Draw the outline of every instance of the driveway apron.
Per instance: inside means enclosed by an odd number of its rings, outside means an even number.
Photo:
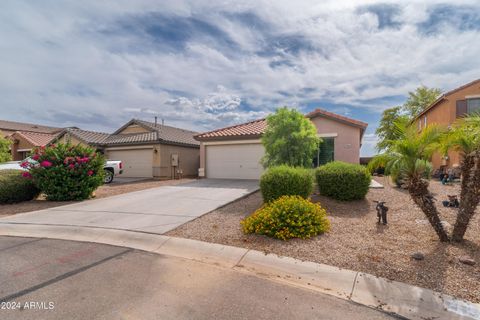
[[[0,219],[0,224],[15,223],[50,225],[81,226],[127,230],[162,234],[198,217],[258,190],[258,180],[251,180],[204,179],[174,186],[165,186],[123,194],[106,198],[86,201],[64,206],[10,216]]]

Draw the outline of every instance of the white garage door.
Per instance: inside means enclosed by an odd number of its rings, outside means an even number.
[[[149,149],[141,149],[119,150],[114,150],[108,151],[108,158],[111,160],[121,160],[123,163],[123,173],[121,177],[153,177],[153,167],[152,163],[153,155],[153,149]]]
[[[264,147],[260,144],[237,144],[233,145],[206,145],[206,174],[207,178],[238,179],[259,179],[263,171],[263,168],[260,161],[264,154]]]

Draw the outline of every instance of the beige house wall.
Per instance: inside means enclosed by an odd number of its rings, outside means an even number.
[[[152,132],[149,130],[141,126],[135,124],[131,124],[131,125],[127,127],[118,134],[140,133]]]
[[[14,161],[20,161],[26,158],[30,152],[35,146],[33,145],[28,141],[22,137],[17,136],[16,134],[13,138],[14,143],[11,148],[11,153],[13,162]]]
[[[16,131],[4,129],[0,129],[0,135],[3,137],[5,137],[15,132]]]
[[[128,150],[135,154],[135,149],[153,148],[152,156],[153,176],[157,178],[166,179],[172,178],[173,168],[171,165],[171,154],[179,154],[179,167],[183,172],[183,177],[196,177],[198,173],[199,159],[199,148],[195,148],[171,145],[157,144],[152,145],[125,146],[111,147],[107,147],[105,150],[105,156],[109,159],[109,151],[116,150]],[[114,160],[121,160],[119,159],[111,159]]]
[[[77,138],[67,133],[65,134],[63,134],[57,141],[64,144],[69,143],[73,145],[77,145],[79,144],[83,146],[91,146],[83,142]]]
[[[172,154],[178,154],[179,161],[179,165],[177,169],[183,170],[183,176],[196,177],[198,174],[198,170],[200,162],[200,148],[161,144],[159,148],[160,150],[158,154],[154,154],[154,176],[162,178],[169,178],[173,177],[174,170],[171,161]]]
[[[317,133],[321,136],[328,137],[334,137],[334,160],[342,161],[352,163],[359,163],[361,142],[361,130],[360,128],[349,125],[322,117],[316,117],[311,119],[317,129]]]

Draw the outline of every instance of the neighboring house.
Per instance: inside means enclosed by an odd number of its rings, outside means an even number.
[[[472,112],[480,112],[480,79],[478,79],[448,92],[442,95],[427,108],[416,117],[413,121],[417,127],[419,131],[431,124],[437,124],[447,127],[453,124],[456,119]],[[438,169],[446,167],[458,167],[462,158],[458,152],[450,151],[448,156],[444,156],[439,153],[435,153],[432,157],[432,164],[434,169]]]
[[[196,176],[198,172],[199,160],[199,142],[194,139],[195,132],[155,123],[133,119],[112,134],[76,129],[65,129],[56,140],[64,142],[69,141],[74,144],[82,144],[94,147],[105,154],[108,159],[123,161],[124,171],[121,177],[146,177],[171,178],[176,177],[180,173],[184,176]]]
[[[265,151],[260,139],[267,126],[266,119],[261,119],[196,135],[195,139],[201,142],[200,147],[200,163],[199,176],[210,178],[253,179],[258,179],[263,171],[260,161]],[[306,115],[316,127],[318,135],[323,141],[314,159],[314,165],[318,166],[334,160],[339,160],[352,163],[359,163],[361,142],[364,133],[367,127],[366,123],[339,115],[321,109],[317,109]]]
[[[17,161],[25,159],[33,148],[43,146],[49,143],[57,134],[63,130],[62,128],[51,127],[34,124],[0,120],[0,135],[12,141],[11,150],[13,160]]]

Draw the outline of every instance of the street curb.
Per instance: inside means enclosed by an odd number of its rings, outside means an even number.
[[[133,248],[158,254],[168,255],[214,265],[309,289],[407,318],[420,320],[429,319],[480,319],[480,305],[461,300],[426,289],[386,279],[363,273],[272,254],[266,254],[259,251],[187,239],[147,233],[99,228],[44,225],[0,223],[0,236],[32,237],[90,242]]]

